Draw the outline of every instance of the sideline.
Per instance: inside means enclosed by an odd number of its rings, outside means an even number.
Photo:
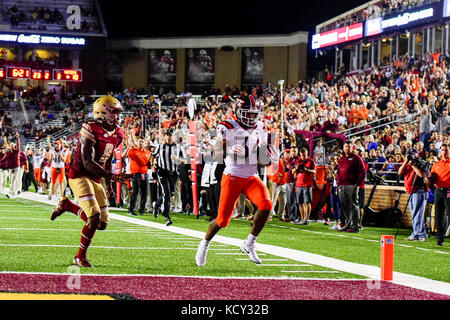
[[[257,251],[300,262],[308,263],[335,270],[367,277],[368,281],[379,280],[380,276],[380,268],[378,267],[350,262],[293,249],[270,245],[257,243],[256,248]],[[425,278],[398,272],[394,272],[392,283],[417,289],[450,296],[450,283]],[[171,232],[200,239],[204,237],[205,232],[197,231],[174,226],[168,226],[158,223],[131,217],[110,213],[110,218],[116,220],[138,225]],[[55,205],[56,202],[48,200],[46,196],[38,195],[34,193],[27,192],[23,192],[18,195],[18,198],[44,203],[50,205]],[[215,235],[213,242],[240,247],[242,243],[243,239],[239,239],[217,235]],[[115,208],[110,209],[115,211]]]

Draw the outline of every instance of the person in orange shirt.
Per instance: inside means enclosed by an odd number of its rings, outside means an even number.
[[[269,216],[269,221],[270,221],[275,211],[275,207],[277,202],[277,198],[279,199],[278,206],[278,219],[283,222],[285,218],[286,198],[286,191],[287,173],[285,169],[284,161],[289,161],[289,153],[284,153],[284,159],[280,158],[279,163],[278,170],[272,175],[268,177],[272,182],[271,197],[272,205],[272,209]]]
[[[367,120],[369,112],[369,110],[363,105],[362,105],[357,108],[357,111],[354,116],[354,120],[357,124],[358,123],[362,120]]]
[[[446,230],[445,214],[450,215],[450,144],[443,144],[441,147],[441,160],[436,162],[432,168],[429,177],[425,178],[426,185],[431,188],[435,186],[434,198],[436,223],[437,230],[436,237],[438,246],[443,246],[445,230]]]
[[[138,193],[140,193],[140,206],[139,211],[141,215],[144,215],[145,211],[149,183],[148,178],[148,172],[150,165],[151,152],[144,147],[146,143],[144,137],[138,137],[137,146],[132,148],[133,144],[129,140],[128,146],[123,155],[124,158],[128,157],[130,160],[130,172],[133,176],[132,183],[132,192],[130,201],[130,205],[128,209],[128,215],[137,215],[134,211],[136,204]]]

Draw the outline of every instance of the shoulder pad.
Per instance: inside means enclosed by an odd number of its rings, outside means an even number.
[[[235,127],[228,121],[221,121],[223,122],[219,123],[219,125],[223,125],[224,126],[228,129],[232,129]]]
[[[120,138],[124,138],[125,136],[125,132],[121,127],[117,127],[116,132],[117,134]]]

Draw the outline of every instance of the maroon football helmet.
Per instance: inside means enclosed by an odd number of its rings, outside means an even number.
[[[254,98],[251,96],[242,96],[236,99],[236,109],[235,114],[238,121],[242,124],[247,127],[254,127],[256,124],[261,113],[260,107],[255,102]]]

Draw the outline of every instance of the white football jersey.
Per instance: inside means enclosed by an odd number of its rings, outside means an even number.
[[[41,154],[37,154],[33,155],[33,167],[37,169],[39,169],[43,160],[44,160],[45,155],[43,153]]]
[[[246,178],[253,176],[258,176],[258,158],[257,151],[260,146],[267,143],[267,138],[266,133],[264,130],[264,122],[258,121],[255,128],[247,129],[242,128],[236,120],[228,120],[219,124],[217,128],[217,140],[226,140],[226,146],[227,154],[225,160],[225,166],[224,174],[226,175],[230,174],[237,177]],[[240,157],[235,155],[230,154],[230,148],[236,145],[240,145],[245,148],[245,156]]]
[[[67,157],[67,153],[69,152],[65,149],[60,150],[59,152],[54,149],[52,149],[53,155],[51,167],[54,168],[64,168],[65,166],[65,160]]]

